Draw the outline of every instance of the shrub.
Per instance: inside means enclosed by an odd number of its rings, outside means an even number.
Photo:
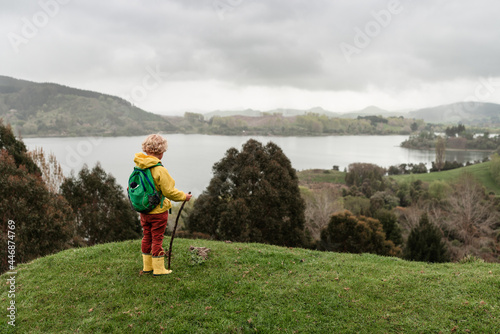
[[[442,235],[438,228],[430,222],[426,213],[421,216],[418,226],[411,230],[404,252],[403,257],[408,260],[431,262],[445,262],[449,261],[449,256],[445,244],[442,240]]]
[[[438,180],[433,182],[432,182],[429,187],[429,194],[431,198],[438,200],[442,200],[447,198],[452,191],[452,187],[446,182]]]
[[[458,261],[460,264],[475,263],[483,263],[485,262],[483,259],[470,254],[467,255]]]
[[[372,253],[382,255],[388,255],[395,256],[399,255],[401,251],[399,247],[396,247],[392,241],[387,240],[381,224],[378,220],[362,216],[356,217],[350,212],[346,210],[343,212],[332,215],[330,222],[327,227],[322,231],[319,246],[320,250],[325,250],[337,252],[358,253]]]
[[[348,197],[344,197],[344,208],[352,213],[357,216],[362,215],[366,216],[370,215],[371,211],[370,210],[371,202],[370,204],[370,199],[364,197],[354,196],[346,196]]]
[[[399,198],[393,195],[389,192],[385,191],[386,192],[377,192],[372,196],[370,198],[370,204],[371,212],[374,213],[378,210],[384,208],[389,210],[394,208],[399,205]]]
[[[387,171],[385,169],[374,164],[364,163],[353,163],[348,166],[348,171],[345,178],[347,186],[356,186],[361,188],[363,192],[367,197],[371,197],[372,194],[377,191],[384,190],[385,184],[384,186],[383,177]]]
[[[381,209],[374,213],[374,218],[380,221],[381,224],[386,235],[386,240],[390,240],[397,246],[403,245],[403,239],[401,229],[399,225],[397,216],[391,211],[386,209]]]

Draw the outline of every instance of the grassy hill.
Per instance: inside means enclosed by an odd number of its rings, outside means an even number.
[[[479,182],[484,186],[487,191],[500,195],[500,185],[497,184],[491,176],[490,171],[490,166],[491,162],[482,163],[473,165],[451,170],[421,174],[391,175],[390,177],[400,182],[411,180],[411,181],[420,180],[431,183],[434,181],[450,181],[457,180],[462,173],[472,173]],[[342,172],[330,170],[312,169],[297,172],[299,178],[302,183],[326,183],[345,184],[345,172]]]
[[[485,187],[488,192],[492,192],[500,196],[500,185],[497,184],[491,176],[490,171],[490,166],[491,162],[482,163],[451,170],[424,174],[398,175],[390,176],[398,181],[409,180],[421,180],[425,182],[442,181],[450,181],[458,179],[461,174],[466,172],[473,174],[476,179]]]
[[[0,76],[0,118],[4,119],[5,124],[10,123],[16,133],[21,133],[24,137],[35,136],[88,136],[92,135],[105,136],[138,135],[161,131],[173,131],[177,128],[163,117],[143,110],[118,97],[64,86],[51,83],[38,83]]]
[[[16,278],[16,329],[24,333],[247,333],[254,332],[275,333],[496,333],[500,327],[500,264],[474,262],[462,264],[429,264],[367,254],[362,255],[330,253],[257,244],[229,243],[178,238],[174,243],[173,273],[165,277],[153,277],[139,274],[142,264],[139,240],[99,245],[91,248],[71,249],[18,266]],[[192,264],[189,245],[210,247],[210,258],[201,264]],[[0,295],[3,305],[9,304],[6,285]],[[8,318],[4,317],[0,328],[3,333],[13,329],[7,324]],[[3,282],[10,276],[6,274],[1,277]]]

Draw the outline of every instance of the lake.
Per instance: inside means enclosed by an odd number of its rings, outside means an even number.
[[[425,163],[429,169],[436,153],[432,150],[412,150],[398,146],[409,136],[338,136],[316,137],[270,137],[248,136],[222,136],[170,134],[165,136],[168,141],[168,149],[161,161],[176,181],[176,187],[184,192],[191,191],[196,197],[206,188],[212,176],[212,165],[223,157],[229,148],[234,147],[240,150],[242,146],[248,139],[253,138],[264,144],[271,141],[280,146],[296,170],[313,169],[331,169],[335,164],[343,171],[350,163],[359,162],[372,163],[384,167],[406,163]],[[146,136],[136,136],[132,137],[90,137],[56,138],[28,138],[23,140],[29,150],[40,147],[46,152],[53,152],[62,167],[65,175],[70,175],[72,170],[77,174],[85,163],[91,168],[99,161],[105,171],[114,176],[119,184],[125,188],[130,174],[134,166],[133,160],[134,154],[141,151],[141,144]],[[489,152],[473,151],[446,151],[446,160],[462,162],[480,160],[489,155]]]

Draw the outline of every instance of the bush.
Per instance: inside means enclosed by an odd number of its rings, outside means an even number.
[[[399,205],[399,198],[386,191],[387,192],[377,192],[372,196],[370,198],[370,208],[372,213],[374,213],[378,210],[383,208],[386,209],[390,210],[394,208]]]
[[[371,253],[381,255],[386,255],[395,256],[399,255],[401,251],[399,247],[396,247],[392,241],[387,240],[381,224],[377,219],[369,218],[363,216],[357,217],[347,210],[333,215],[327,228],[322,231],[319,246],[320,250],[325,250],[337,252],[358,253]]]
[[[348,171],[345,178],[346,184],[349,186],[354,186],[359,187],[362,192],[366,197],[370,197],[377,191],[381,191],[385,189],[385,184],[383,178],[386,172],[385,169],[374,164],[366,163],[353,163],[348,166]]]
[[[429,196],[433,199],[439,200],[443,200],[447,198],[451,193],[453,189],[452,188],[448,183],[443,181],[438,180],[433,182],[432,182],[429,187]]]
[[[381,209],[374,213],[374,218],[380,221],[381,224],[386,235],[386,240],[390,240],[397,246],[403,245],[403,239],[401,229],[399,225],[397,216],[391,211],[386,209]]]
[[[408,260],[431,262],[445,262],[449,261],[449,256],[445,244],[442,240],[442,235],[438,228],[430,222],[426,213],[421,216],[418,226],[411,230],[404,252],[403,257]]]
[[[370,199],[364,197],[354,196],[347,196],[345,197],[344,198],[344,208],[350,212],[357,216],[361,215],[368,216],[371,214],[370,205],[371,207]]]
[[[468,254],[470,255],[467,255],[458,261],[460,264],[475,263],[484,263],[485,261],[481,258]]]

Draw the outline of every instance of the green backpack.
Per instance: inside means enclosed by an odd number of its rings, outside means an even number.
[[[135,167],[129,178],[127,190],[130,203],[134,210],[141,213],[147,213],[153,210],[157,205],[161,203],[161,208],[163,205],[163,201],[165,197],[160,192],[156,190],[153,177],[152,176],[150,168],[158,166],[162,166],[161,162],[146,169]]]

